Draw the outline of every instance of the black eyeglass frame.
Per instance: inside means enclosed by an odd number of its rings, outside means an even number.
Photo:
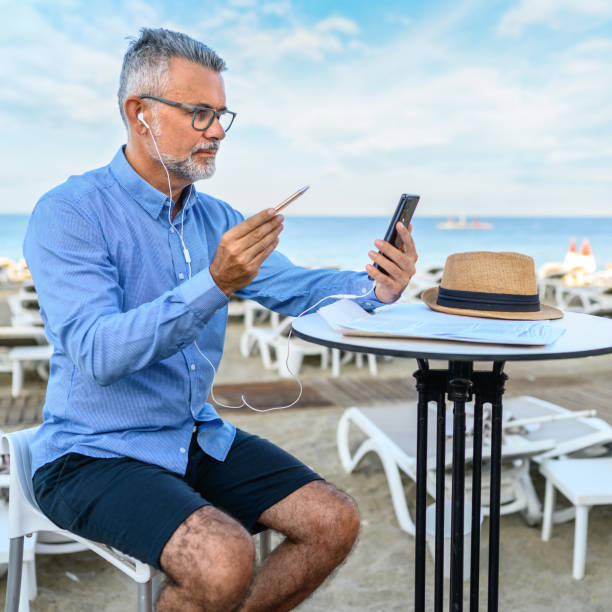
[[[212,124],[215,119],[219,120],[221,116],[227,114],[231,115],[231,120],[227,128],[223,128],[225,133],[227,133],[231,127],[237,114],[234,112],[227,109],[218,111],[213,108],[205,106],[196,106],[183,103],[152,95],[143,95],[138,98],[141,99],[150,99],[192,112],[192,128],[197,131],[206,131]],[[195,121],[198,111],[212,111],[213,113],[209,122],[204,128],[199,128],[195,127]]]

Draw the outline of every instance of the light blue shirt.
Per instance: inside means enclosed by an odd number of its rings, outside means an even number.
[[[224,460],[234,439],[235,427],[221,419],[207,400],[214,377],[212,368],[194,347],[194,340],[217,369],[221,359],[226,328],[228,297],[216,286],[208,269],[222,235],[244,217],[224,202],[193,189],[185,204],[183,237],[191,257],[192,274],[190,278],[177,231],[168,223],[168,198],[133,171],[121,148],[108,166],[71,178],[42,197],[31,215],[23,250],[37,290],[46,332],[55,349],[51,361],[43,423],[32,444],[32,471],[70,451],[96,457],[131,457],[184,475],[194,423],[199,422],[197,440],[202,449],[214,458]],[[257,277],[237,294],[281,313],[295,316],[330,293],[365,294],[373,287],[365,273],[327,270],[309,270],[294,265],[279,252],[273,252],[264,262]],[[368,311],[380,305],[373,293],[359,301]],[[174,223],[180,231],[180,212]]]

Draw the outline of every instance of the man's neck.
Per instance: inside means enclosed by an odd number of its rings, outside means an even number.
[[[147,155],[137,153],[133,144],[128,142],[124,150],[125,157],[131,166],[141,177],[158,190],[170,197],[171,197],[168,186],[168,178],[163,166],[158,162],[152,159]],[[191,183],[185,179],[178,179],[171,175],[170,178],[173,198],[175,202],[173,209],[173,218],[182,209],[184,198],[187,194],[186,189]]]
[[[175,201],[175,205],[173,206],[172,215],[173,222],[176,216],[182,209],[185,204],[185,200],[190,192],[190,187],[185,187],[182,191],[179,196]]]

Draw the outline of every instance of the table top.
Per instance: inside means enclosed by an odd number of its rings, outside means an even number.
[[[582,357],[612,353],[612,319],[590,315],[566,312],[563,318],[551,321],[551,325],[563,327],[566,332],[553,344],[541,346],[525,346],[490,344],[441,340],[381,338],[377,337],[345,336],[333,330],[318,313],[308,314],[293,321],[293,329],[296,336],[314,343],[350,351],[427,359],[440,359],[462,361],[518,361],[556,359]]]

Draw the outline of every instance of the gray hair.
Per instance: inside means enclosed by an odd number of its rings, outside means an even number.
[[[121,117],[127,129],[129,124],[124,109],[125,100],[131,95],[163,95],[168,82],[168,63],[171,58],[182,58],[210,69],[218,73],[226,69],[226,63],[213,50],[204,44],[191,38],[185,34],[161,28],[154,29],[148,28],[141,28],[139,38],[129,37],[130,43],[124,57],[118,93],[118,100]]]

